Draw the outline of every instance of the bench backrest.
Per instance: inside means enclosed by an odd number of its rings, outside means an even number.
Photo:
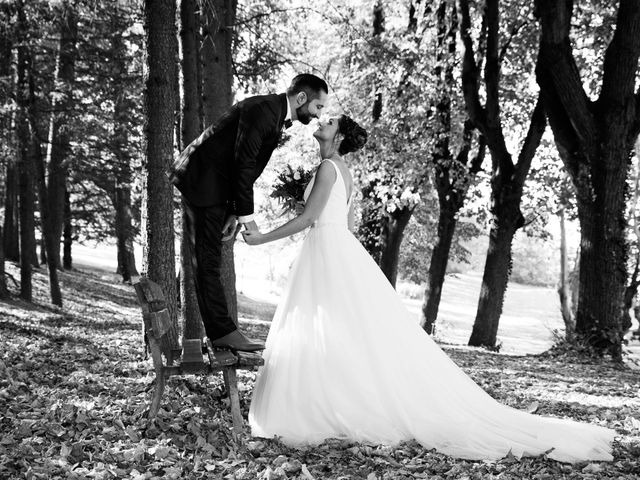
[[[142,311],[144,324],[146,334],[158,340],[167,333],[170,327],[170,315],[166,305],[166,301],[164,295],[160,286],[154,282],[145,277],[140,277],[134,286],[140,306]]]

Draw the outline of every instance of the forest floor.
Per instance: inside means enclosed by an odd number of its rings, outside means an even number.
[[[220,376],[170,379],[158,418],[149,424],[145,417],[154,380],[150,360],[145,359],[140,333],[140,316],[132,287],[118,282],[117,276],[96,269],[61,273],[65,306],[63,311],[49,306],[45,271],[38,270],[34,280],[35,304],[16,299],[0,304],[0,479],[84,479],[216,478],[259,479],[566,479],[589,478],[640,479],[640,372],[599,359],[584,359],[559,348],[542,354],[517,356],[443,344],[445,351],[494,398],[515,408],[607,426],[617,431],[613,463],[585,462],[573,465],[558,463],[543,457],[520,459],[509,457],[497,462],[457,460],[425,449],[412,441],[391,447],[328,441],[317,447],[293,451],[277,441],[251,438],[247,428],[242,443],[233,443],[230,433],[231,422]],[[241,295],[240,308],[244,329],[259,337],[266,337],[269,324],[264,315],[274,307]],[[240,374],[241,403],[245,419],[256,373]],[[8,272],[17,277],[17,268],[8,263]]]

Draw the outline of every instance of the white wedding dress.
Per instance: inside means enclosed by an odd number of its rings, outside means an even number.
[[[415,439],[425,447],[459,458],[497,460],[511,453],[517,457],[539,455],[550,450],[549,457],[560,461],[611,460],[611,443],[616,432],[603,427],[567,420],[534,415],[500,404],[479,387],[444,353],[416,322],[379,268],[347,227],[348,200],[344,181],[338,167],[331,162],[336,169],[337,177],[324,210],[305,238],[300,253],[292,267],[287,288],[273,320],[264,351],[265,366],[260,369],[254,390],[249,416],[253,436],[279,437],[289,445],[317,444],[328,438],[339,438],[376,444],[393,444],[403,440]],[[313,179],[304,194],[307,199],[313,183]]]

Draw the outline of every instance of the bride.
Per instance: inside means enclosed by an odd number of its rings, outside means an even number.
[[[425,447],[459,458],[497,460],[511,452],[515,457],[544,455],[559,461],[612,460],[611,447],[615,432],[603,427],[556,418],[537,416],[502,405],[481,389],[444,353],[416,322],[379,268],[353,235],[353,180],[342,156],[363,147],[367,132],[344,114],[320,124],[314,135],[319,144],[322,161],[305,193],[304,213],[269,233],[242,232],[249,245],[256,245],[290,236],[311,226],[291,270],[288,284],[271,326],[264,354],[265,364],[258,373],[249,414],[252,435],[262,437],[279,437],[289,445],[318,444],[329,437],[379,444],[393,444],[403,440],[415,439]]]

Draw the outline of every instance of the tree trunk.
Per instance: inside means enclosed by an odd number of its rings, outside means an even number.
[[[69,190],[65,190],[64,222],[63,239],[63,268],[69,271],[72,267],[72,251],[73,235],[72,220],[70,198]]]
[[[4,251],[2,243],[0,241],[0,300],[6,300],[9,298],[9,294],[6,283],[5,272],[5,262]],[[0,238],[2,238],[2,229],[0,226]]]
[[[74,86],[77,31],[77,16],[74,8],[68,1],[64,1],[58,14],[61,32],[56,72],[56,85],[52,102],[52,115],[50,124],[47,166],[48,170],[47,181],[47,198],[50,226],[52,238],[50,249],[57,268],[61,268],[60,249],[60,241],[64,224],[64,207],[67,175],[68,177],[67,165],[70,155],[70,121],[74,107],[73,90]]]
[[[32,301],[32,283],[33,253],[36,247],[34,211],[35,203],[35,197],[33,179],[33,170],[28,152],[28,143],[24,147],[21,145],[21,150],[24,149],[20,154],[20,192],[19,196],[20,202],[20,282],[20,297],[28,301]],[[24,140],[19,140],[20,144]],[[23,136],[22,132],[19,136]]]
[[[17,168],[15,159],[8,156],[6,158],[4,211],[3,233],[0,237],[2,243],[5,259],[13,261],[19,261],[19,233],[18,192],[19,188]],[[0,37],[0,78],[11,78],[12,74],[11,66],[13,62],[13,46],[12,29],[8,27],[3,28]],[[13,142],[12,124],[15,120],[15,112],[11,117],[7,116],[0,126],[2,133],[2,142],[10,146]],[[10,18],[12,14],[12,6],[8,3],[2,3],[3,22]],[[9,101],[9,85],[7,85],[5,102]]]
[[[499,225],[491,229],[489,246],[485,264],[481,290],[477,312],[471,336],[468,343],[472,346],[482,346],[495,348],[498,328],[512,263],[512,253],[511,249],[513,236],[522,223],[512,223],[504,225]]]
[[[37,138],[32,138],[32,152],[38,191],[38,196],[40,207],[40,221],[42,234],[41,243],[41,249],[42,263],[47,265],[49,280],[51,302],[55,305],[62,307],[62,295],[59,282],[58,271],[59,264],[57,260],[55,248],[57,244],[59,250],[60,237],[55,236],[52,222],[50,206],[47,201],[47,188],[44,175],[44,162],[43,153]],[[35,119],[32,118],[32,129],[35,129]],[[34,105],[30,106],[33,110]]]
[[[452,111],[452,100],[453,92],[457,87],[454,72],[459,21],[455,3],[442,0],[436,11],[438,47],[434,76],[439,96],[434,119],[436,141],[431,155],[435,171],[435,185],[438,192],[439,212],[436,242],[431,257],[422,312],[421,325],[427,333],[432,334],[437,316],[452,243],[457,222],[456,215],[463,205],[470,185],[482,166],[486,149],[484,138],[480,136],[478,140],[478,151],[474,158],[470,158],[474,127],[471,121],[465,120],[462,136],[462,144],[457,156],[451,151]]]
[[[623,314],[624,296],[626,280],[626,262],[627,254],[625,242],[624,199],[624,180],[617,183],[618,194],[610,195],[613,184],[608,188],[596,187],[595,201],[589,206],[578,200],[578,215],[581,227],[581,247],[578,304],[576,319],[576,333],[587,340],[597,350],[602,352],[608,350],[615,359],[621,358],[621,345],[622,339],[621,322]]]
[[[6,259],[12,261],[16,262],[20,260],[19,236],[19,204],[18,200],[19,190],[19,174],[16,162],[10,159],[7,166],[6,172],[4,213],[3,236],[2,240]]]
[[[181,0],[181,30],[183,89],[182,125],[181,137],[184,146],[190,144],[199,134],[202,129],[201,112],[201,95],[200,44],[196,0]],[[203,338],[205,335],[198,304],[193,275],[189,242],[184,233],[187,229],[185,217],[186,213],[183,206],[182,211],[182,236],[180,246],[181,273],[180,277],[181,305],[182,322],[184,326],[183,338],[188,339]]]
[[[413,213],[414,208],[408,208],[406,207],[385,216],[383,220],[380,238],[381,247],[380,268],[394,288],[396,284],[400,250],[404,232]]]
[[[28,118],[29,98],[29,83],[28,76],[30,68],[30,54],[26,40],[26,19],[23,2],[19,0],[17,4],[18,15],[17,30],[18,45],[17,52],[16,119],[16,131],[19,171],[19,208],[20,240],[20,276],[21,280],[20,291],[20,297],[27,301],[32,301],[32,266],[36,243],[35,238],[35,227],[34,212],[35,196],[33,179],[34,175],[31,153],[31,135]]]
[[[36,108],[36,95],[31,60],[27,64],[29,79],[28,113],[31,136],[31,145],[30,152],[32,159],[32,166],[37,188],[40,209],[41,241],[41,249],[42,263],[47,265],[49,280],[51,302],[55,305],[62,307],[62,296],[58,274],[59,261],[56,252],[56,246],[59,253],[60,236],[56,237],[51,212],[53,207],[48,200],[48,190],[45,175],[45,160],[37,132],[38,120],[38,112]]]
[[[575,318],[577,313],[577,309],[579,294],[579,284],[580,274],[579,270],[580,266],[580,250],[578,247],[576,254],[576,259],[572,270],[569,275],[570,301],[571,306],[571,310],[575,323]]]
[[[237,4],[236,0],[214,0],[205,4],[204,15],[202,56],[203,66],[202,70],[203,78],[203,105],[205,124],[210,125],[232,105],[233,97],[233,88],[232,52],[233,32],[232,27],[235,22]],[[222,243],[222,254],[221,275],[230,314],[237,326],[237,304],[236,281],[234,258],[234,239]]]
[[[636,163],[635,182],[633,190],[633,197],[631,200],[631,209],[629,213],[629,218],[631,219],[636,247],[633,271],[625,289],[622,325],[622,336],[624,337],[632,325],[630,310],[635,307],[637,303],[635,300],[640,282],[637,280],[640,273],[640,222],[638,218],[638,211],[637,206],[640,199],[640,159]],[[636,152],[640,152],[640,136],[636,141]]]
[[[233,104],[233,81],[232,58],[233,26],[235,22],[237,2],[233,0],[213,0],[206,3],[203,12],[205,21],[203,27],[202,49],[203,103],[205,124],[209,125],[215,121]]]
[[[469,345],[495,347],[496,336],[511,267],[511,243],[516,230],[525,224],[520,209],[523,186],[530,169],[531,163],[546,127],[546,120],[542,100],[539,94],[534,107],[526,136],[521,146],[516,164],[508,149],[501,123],[500,84],[501,63],[500,44],[500,0],[487,0],[482,19],[486,27],[486,40],[484,77],[485,95],[485,105],[481,104],[480,88],[480,70],[475,57],[471,32],[469,0],[459,0],[461,35],[464,46],[462,81],[466,109],[470,119],[482,134],[491,153],[492,166],[491,185],[491,212],[493,220],[478,309]]]
[[[373,10],[373,37],[374,41],[379,41],[380,37],[385,30],[385,20],[383,2],[379,0],[375,4]],[[372,117],[374,122],[378,121],[382,114],[383,103],[382,92],[381,93],[382,87],[379,85],[375,85],[376,91],[372,111]]]
[[[112,25],[111,50],[112,66],[111,73],[114,84],[112,92],[114,107],[113,114],[114,128],[112,136],[112,149],[116,162],[114,169],[115,180],[114,185],[114,190],[111,196],[115,211],[115,230],[117,243],[118,272],[122,277],[123,282],[131,282],[131,278],[138,275],[133,247],[134,241],[134,231],[132,217],[131,183],[133,179],[131,164],[132,160],[130,152],[129,118],[133,104],[126,89],[121,88],[123,79],[127,74],[127,67],[126,63],[127,51],[123,36],[128,26],[124,17],[125,13],[117,8],[112,17]]]
[[[122,281],[127,283],[131,282],[133,276],[137,276],[138,272],[135,264],[135,260],[133,238],[133,224],[131,210],[131,188],[129,183],[116,185],[115,198],[115,225],[117,244],[117,252],[119,273],[122,277]]]
[[[446,205],[441,205],[439,215],[436,242],[433,249],[428,273],[426,290],[425,295],[425,301],[422,307],[422,327],[429,334],[433,334],[433,326],[437,318],[443,285],[448,264],[450,251],[456,226],[456,222],[455,215],[457,210],[453,208],[446,208]]]
[[[170,349],[176,351],[179,347],[179,337],[177,319],[177,312],[173,212],[173,190],[164,173],[173,161],[176,78],[177,35],[175,23],[176,6],[174,0],[145,0],[144,9],[144,20],[146,45],[144,111],[145,123],[145,157],[146,161],[145,184],[145,263],[147,277],[160,285],[166,298],[171,318],[171,326],[167,337]]]
[[[623,338],[632,326],[631,314],[630,312],[634,305],[634,301],[638,291],[639,282],[638,281],[638,275],[640,272],[640,254],[636,254],[634,270],[629,283],[625,289],[624,296],[623,311],[623,315],[621,327]]]
[[[40,224],[41,236],[39,240],[39,264],[43,265],[47,265],[47,249],[45,239],[45,227],[43,224],[43,219],[41,218]],[[38,183],[38,189],[40,189],[40,180]],[[38,193],[41,194],[40,190]],[[42,201],[39,202],[42,203]],[[43,207],[46,208],[48,207]]]
[[[362,184],[360,188],[361,195],[364,200],[361,206],[361,219],[358,234],[361,242],[367,251],[379,266],[382,254],[380,245],[383,219],[381,203],[376,197],[369,195],[374,191],[377,181],[373,180]],[[372,34],[374,42],[379,42],[380,37],[385,30],[384,15],[384,7],[381,1],[379,0],[374,3],[372,19]],[[374,101],[372,107],[372,120],[374,125],[380,120],[383,108],[382,87],[378,82],[374,84],[375,94]]]
[[[571,307],[570,297],[571,298],[569,285],[568,270],[568,260],[566,240],[566,234],[565,215],[564,208],[561,208],[558,214],[560,221],[560,234],[561,238],[560,253],[560,284],[558,290],[560,301],[562,315],[565,326],[565,338],[569,341],[573,340],[575,332],[575,319]]]
[[[580,280],[575,332],[600,353],[608,352],[616,360],[621,361],[622,333],[621,323],[623,316],[627,253],[626,238],[625,193],[630,154],[640,129],[640,93],[634,91],[640,56],[640,3],[632,0],[620,0],[614,33],[604,54],[602,83],[599,96],[594,102],[586,93],[573,55],[570,34],[574,3],[568,0],[536,0],[536,12],[542,27],[541,41],[536,74],[559,153],[571,177],[577,193],[578,216],[581,227]]]

